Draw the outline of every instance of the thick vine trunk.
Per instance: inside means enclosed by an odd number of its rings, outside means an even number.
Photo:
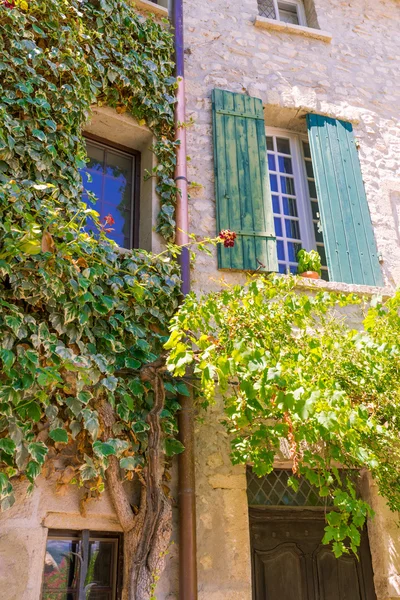
[[[154,405],[147,418],[150,427],[148,437],[147,463],[143,475],[140,506],[137,515],[133,511],[121,479],[119,463],[116,457],[110,457],[110,464],[107,470],[108,489],[116,512],[124,532],[124,567],[122,600],[148,600],[152,597],[157,580],[163,569],[172,528],[172,515],[171,506],[162,489],[163,460],[161,446],[160,413],[163,409],[165,396],[164,385],[159,372],[160,365],[154,364],[145,368],[142,373],[142,379],[151,382],[154,393]],[[111,427],[114,420],[111,407],[102,406],[101,414],[106,430]]]

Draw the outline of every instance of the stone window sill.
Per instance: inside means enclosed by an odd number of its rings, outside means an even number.
[[[379,296],[386,298],[393,296],[394,290],[389,287],[381,287],[333,282],[328,282],[322,279],[318,280],[303,278],[299,278],[298,282],[295,286],[300,289],[304,288],[308,290],[326,290],[327,292],[331,292],[349,294],[351,293],[360,296],[365,296],[369,297],[374,296]]]
[[[157,4],[149,0],[132,0],[132,4],[136,6],[137,8],[154,14],[158,16],[168,18],[168,9],[165,7]]]
[[[294,34],[309,38],[318,39],[329,44],[332,40],[332,35],[329,33],[321,30],[303,26],[282,22],[257,15],[253,24],[257,27],[273,31],[281,32],[290,34]]]

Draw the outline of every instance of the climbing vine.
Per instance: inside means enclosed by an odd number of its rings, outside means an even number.
[[[232,436],[232,459],[235,464],[252,464],[254,472],[260,476],[270,473],[279,452],[292,461],[293,469],[290,485],[297,490],[300,475],[305,476],[323,498],[330,498],[336,510],[327,511],[324,543],[331,544],[336,557],[347,551],[356,552],[360,542],[360,530],[372,512],[371,508],[357,493],[357,474],[363,469],[369,470],[392,511],[400,510],[400,451],[399,436],[400,414],[400,292],[385,302],[376,298],[368,308],[358,296],[328,293],[324,291],[300,292],[293,277],[258,278],[251,279],[246,287],[237,286],[201,297],[189,295],[172,321],[172,334],[166,346],[170,351],[169,369],[182,377],[188,364],[193,366],[205,407],[220,393],[224,401],[225,423]],[[355,309],[364,312],[363,329],[353,330]]]
[[[124,598],[144,599],[149,596],[154,574],[159,572],[170,531],[170,510],[164,478],[164,458],[183,450],[176,438],[177,392],[187,393],[185,386],[163,376],[162,346],[166,339],[166,324],[177,308],[180,285],[178,268],[167,252],[158,257],[139,250],[122,252],[106,237],[113,220],[100,223],[94,206],[83,204],[81,170],[87,161],[82,133],[94,104],[111,106],[119,113],[127,112],[153,132],[157,166],[154,172],[161,204],[157,230],[169,241],[174,237],[175,185],[173,179],[175,148],[173,129],[174,81],[172,55],[173,41],[168,26],[140,16],[126,1],[12,0],[0,2],[0,469],[0,494],[2,510],[13,505],[15,481],[27,481],[31,490],[39,473],[58,476],[58,487],[74,483],[81,491],[82,502],[100,495],[108,478],[110,492],[125,535]],[[122,479],[135,479],[141,490],[138,511],[133,511]],[[88,234],[84,227],[88,218],[97,223],[97,235]]]

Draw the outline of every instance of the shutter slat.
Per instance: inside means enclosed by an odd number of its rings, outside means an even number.
[[[213,93],[213,118],[215,183],[217,211],[217,230],[230,229],[238,233],[234,248],[225,248],[221,245],[218,246],[218,256],[219,268],[244,270],[277,271],[276,243],[272,215],[272,203],[266,164],[267,156],[263,108],[260,100],[243,95],[216,89]]]
[[[319,115],[309,114],[307,118],[311,151],[314,170],[330,279],[339,282],[382,286],[383,280],[377,254],[376,245],[362,177],[358,155],[351,124]]]

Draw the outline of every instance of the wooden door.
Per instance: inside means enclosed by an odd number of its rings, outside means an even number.
[[[336,559],[328,547],[321,544],[324,533],[325,522],[323,510],[280,510],[261,508],[250,508],[250,518],[253,588],[253,600],[376,600],[367,532],[363,531],[358,560],[354,555],[346,555]]]

